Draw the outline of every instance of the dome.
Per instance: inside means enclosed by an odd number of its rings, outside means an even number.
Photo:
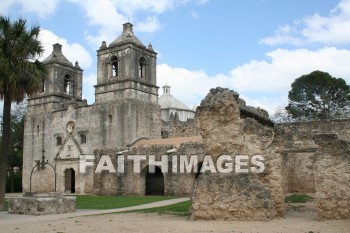
[[[170,86],[166,85],[164,86],[163,87],[163,95],[161,95],[158,99],[158,104],[160,105],[161,109],[161,119],[166,122],[172,121],[176,121],[178,120],[184,122],[194,118],[195,116],[195,111],[192,110],[187,106],[179,100],[173,97],[170,93]]]
[[[158,103],[161,107],[161,109],[172,109],[187,110],[191,111],[186,105],[179,100],[174,97],[170,94],[170,86],[166,85],[164,86],[163,87],[163,95],[161,95],[158,99]]]

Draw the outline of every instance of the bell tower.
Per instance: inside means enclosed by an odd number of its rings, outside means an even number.
[[[62,53],[62,45],[57,43],[53,45],[53,51],[43,62],[47,69],[47,76],[42,81],[41,86],[37,93],[28,100],[28,111],[30,112],[37,113],[43,111],[48,111],[48,112],[66,109],[68,104],[82,104],[82,82],[83,70],[79,66],[77,61],[74,66]]]
[[[130,22],[123,24],[123,31],[120,36],[107,46],[106,42],[102,42],[101,48],[97,51],[98,61],[97,70],[98,68],[97,81],[95,88],[96,103],[107,102],[126,99],[135,99],[152,103],[157,103],[158,88],[156,85],[156,58],[157,54],[153,49],[151,43],[147,47],[134,35],[133,26]]]

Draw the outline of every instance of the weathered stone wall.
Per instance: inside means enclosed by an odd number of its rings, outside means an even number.
[[[42,215],[57,214],[75,212],[76,204],[76,197],[65,197],[61,196],[51,197],[24,197],[14,198],[9,199],[9,203],[8,212],[10,214],[15,214],[36,215]]]
[[[337,133],[340,139],[350,140],[350,119],[340,119],[336,120],[324,120],[320,121],[298,122],[290,123],[276,124],[275,127],[277,129],[283,129],[287,133],[293,136],[293,142],[296,144],[301,144],[306,141],[312,141],[313,135],[321,133]]]
[[[197,142],[190,142],[181,144],[174,153],[169,154],[167,151],[175,149],[173,145],[149,145],[134,147],[127,151],[127,148],[106,149],[104,148],[95,150],[96,159],[95,160],[94,170],[95,170],[100,160],[102,155],[108,155],[117,171],[119,165],[117,156],[122,154],[125,159],[124,173],[110,173],[106,171],[94,174],[94,185],[93,192],[97,194],[124,195],[145,195],[146,183],[146,176],[148,169],[149,163],[148,161],[149,155],[156,155],[156,161],[161,161],[161,156],[167,155],[168,161],[168,172],[164,172],[164,195],[168,195],[172,196],[177,195],[187,195],[191,194],[195,180],[195,173],[186,174],[181,174],[172,170],[172,160],[177,159],[179,165],[179,155],[184,155],[189,156],[194,155],[198,155],[199,159],[199,163],[204,154],[203,145]],[[146,161],[141,161],[140,173],[135,173],[133,169],[133,162],[127,159],[127,155],[145,155],[147,159]]]
[[[314,166],[315,183],[318,212],[318,216],[319,220],[332,219],[350,219],[350,141],[339,140],[337,134],[319,134],[314,136],[315,142],[320,146],[318,151],[316,154],[316,160]]]
[[[308,153],[290,153],[286,156],[288,161],[286,165],[287,167],[287,172],[286,176],[287,182],[287,188],[286,192],[290,193],[292,192],[311,193],[315,193],[315,187],[313,167],[315,159],[315,156],[313,152]]]
[[[162,138],[167,138],[186,137],[199,135],[199,131],[196,118],[194,119],[190,119],[184,122],[174,119],[167,122],[163,121],[162,122],[162,126],[161,130],[162,134]]]
[[[57,191],[64,191],[64,171],[69,168],[74,168],[76,175],[76,192],[81,193],[91,193],[92,173],[81,175],[78,164],[78,158],[83,155],[93,155],[94,149],[103,146],[111,147],[118,146],[124,146],[139,137],[156,138],[160,138],[161,134],[161,130],[160,107],[156,104],[131,99],[129,100],[119,100],[112,103],[96,104],[92,106],[82,107],[76,108],[72,105],[64,111],[45,113],[32,111],[27,115],[25,120],[24,139],[23,174],[23,191],[29,191],[29,185],[30,173],[36,161],[40,161],[44,149],[44,154],[49,163],[60,165],[57,171]],[[44,192],[53,191],[51,183],[43,183],[36,174],[32,179],[34,183],[38,183],[33,191]],[[74,123],[74,128],[73,132],[67,132],[67,124],[70,122]],[[86,136],[86,142],[82,142],[80,137],[83,132]],[[59,135],[62,139],[62,144],[58,145],[56,140]],[[72,166],[72,160],[76,163]]]
[[[285,193],[296,192],[302,192],[304,193],[315,192],[315,184],[313,166],[315,159],[315,151],[305,152],[304,148],[313,148],[317,147],[313,140],[313,135],[321,133],[337,133],[341,139],[350,140],[350,119],[342,119],[338,120],[330,120],[320,121],[300,122],[279,124],[275,125],[275,138],[279,140],[280,148],[286,149],[283,154],[284,159],[285,179],[286,188]]]
[[[210,89],[210,92],[197,109],[197,114],[206,154],[211,155],[214,161],[221,155],[229,155],[233,156],[242,155],[248,155],[250,159],[254,155],[262,155],[264,159],[265,169],[263,173],[235,173],[234,171],[230,173],[206,173],[199,175],[194,187],[194,191],[191,197],[192,202],[191,211],[191,219],[200,219],[247,220],[264,220],[271,219],[282,216],[284,212],[284,196],[282,184],[282,158],[279,154],[275,154],[274,139],[274,133],[269,120],[264,114],[259,114],[259,110],[250,111],[252,109],[244,105],[244,101],[240,100],[237,93],[222,88]]]

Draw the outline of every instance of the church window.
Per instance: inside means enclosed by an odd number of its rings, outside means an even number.
[[[117,57],[116,56],[112,56],[111,61],[113,72],[112,71],[112,76],[118,76],[119,74],[119,61]]]
[[[45,82],[46,84],[45,80],[46,82],[45,78],[42,78],[41,87],[41,91],[42,93],[45,92]]]
[[[65,75],[64,80],[64,91],[66,94],[70,94],[70,95],[74,94],[74,87],[72,79],[73,78],[69,75]]]
[[[80,136],[81,142],[81,144],[86,144],[87,139],[86,141],[86,135],[85,134],[81,134]]]
[[[111,123],[112,123],[112,118],[113,118],[111,114],[109,114],[108,118],[108,122]]]
[[[139,61],[139,77],[144,78],[146,78],[146,67],[147,63],[145,58],[143,57],[141,57]]]
[[[56,144],[57,146],[62,145],[62,137],[58,136],[56,138]]]

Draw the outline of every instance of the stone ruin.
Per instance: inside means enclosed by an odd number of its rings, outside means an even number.
[[[212,156],[214,161],[219,155],[229,155],[233,156],[242,155],[247,155],[250,157],[254,155],[262,155],[265,160],[265,171],[262,173],[205,173],[200,175],[195,184],[194,191],[191,197],[192,202],[191,211],[191,219],[199,219],[212,220],[216,219],[229,220],[266,220],[283,216],[284,212],[284,194],[282,185],[281,157],[273,151],[275,147],[273,143],[274,136],[273,125],[265,113],[246,106],[237,93],[227,89],[218,88],[209,90],[210,92],[201,104],[197,111],[200,131],[203,138],[204,146],[206,153]]]
[[[223,88],[215,88],[210,91],[197,110],[200,134],[202,135],[205,153],[216,159],[221,155],[246,155],[251,156],[259,154],[263,156],[265,169],[262,173],[205,173],[200,175],[196,181],[191,199],[190,218],[194,220],[198,219],[209,220],[267,220],[282,217],[285,211],[284,202],[285,193],[296,187],[300,190],[316,191],[316,195],[319,220],[332,219],[350,219],[350,176],[349,131],[342,122],[325,122],[329,126],[324,126],[320,123],[282,125],[274,126],[265,111],[246,106],[237,93]],[[304,174],[296,178],[290,176],[296,171]],[[335,130],[341,132],[342,139],[339,139],[337,134],[329,134]],[[303,175],[309,179],[296,182],[298,178],[303,179]],[[298,168],[298,164],[307,164]]]

